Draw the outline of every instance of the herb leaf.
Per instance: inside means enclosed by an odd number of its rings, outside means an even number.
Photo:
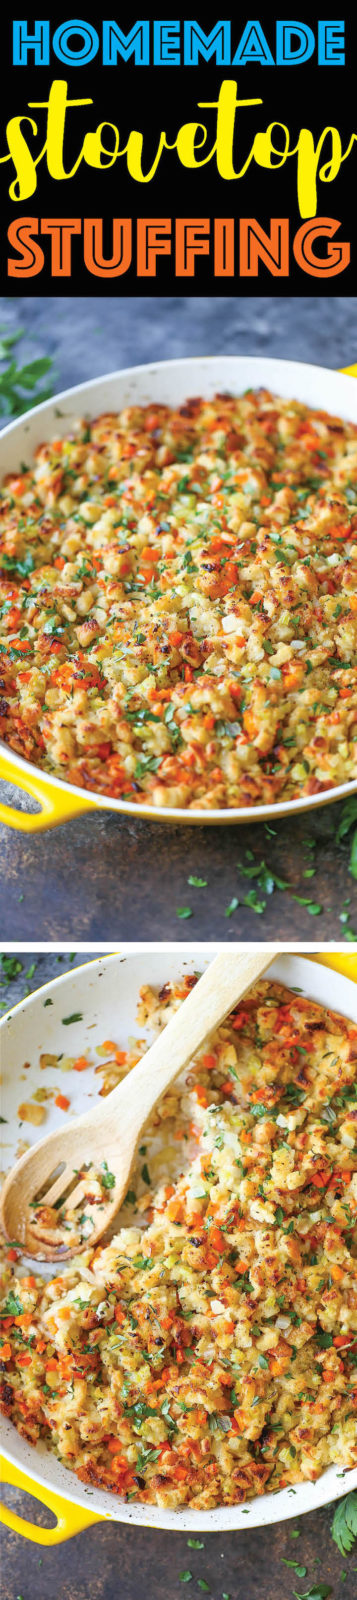
[[[333,1538],[342,1556],[350,1552],[357,1537],[357,1491],[351,1491],[337,1504],[333,1519],[331,1531]]]

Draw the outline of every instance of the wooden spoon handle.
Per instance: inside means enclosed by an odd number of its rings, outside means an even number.
[[[110,1097],[112,1118],[115,1113],[114,1098],[119,1112],[121,1093],[125,1091],[125,1113],[129,1112],[130,1127],[141,1127],[155,1104],[177,1075],[187,1064],[207,1038],[225,1018],[242,997],[272,962],[278,953],[277,947],[270,946],[253,952],[224,949],[217,955],[188,996],[143,1058]]]

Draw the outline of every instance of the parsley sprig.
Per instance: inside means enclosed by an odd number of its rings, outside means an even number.
[[[40,381],[50,370],[53,365],[51,357],[42,357],[20,366],[11,352],[23,335],[23,329],[4,335],[0,339],[0,363],[2,367],[0,371],[0,416],[17,416],[50,397],[52,393],[52,387],[38,387]]]

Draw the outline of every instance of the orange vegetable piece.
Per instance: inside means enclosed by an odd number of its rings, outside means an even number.
[[[113,1436],[110,1436],[107,1442],[107,1448],[111,1454],[115,1454],[118,1458],[117,1465],[123,1466],[123,1468],[127,1469],[127,1463],[124,1457],[120,1455],[122,1448],[121,1442]]]
[[[225,1250],[226,1242],[221,1230],[218,1226],[214,1226],[210,1229],[209,1242],[210,1248],[215,1251],[221,1253]]]

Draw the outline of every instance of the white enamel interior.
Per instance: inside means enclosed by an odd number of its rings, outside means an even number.
[[[125,1049],[128,1037],[144,1033],[135,1020],[140,986],[145,981],[161,986],[168,980],[177,980],[187,971],[201,971],[215,955],[218,945],[193,945],[135,949],[135,955],[124,947],[118,953],[87,964],[52,981],[5,1015],[0,1024],[0,1047],[3,1085],[1,1114],[8,1120],[4,1132],[4,1164],[6,1171],[14,1159],[19,1137],[17,1107],[30,1088],[28,1072],[23,1072],[23,1061],[31,1061],[31,1092],[45,1080],[38,1066],[40,1051],[76,1055],[112,1037]],[[121,1521],[181,1531],[213,1531],[258,1526],[296,1516],[320,1506],[357,1487],[357,1468],[345,1473],[332,1467],[315,1482],[305,1482],[293,1488],[255,1498],[243,1507],[231,1506],[203,1512],[184,1509],[178,1512],[121,1501],[114,1494],[89,1489],[42,1445],[35,1449],[22,1438],[8,1419],[3,1422],[3,1446],[6,1456],[33,1479],[76,1504]],[[357,986],[350,980],[325,967],[290,954],[279,957],[268,972],[290,985],[300,987],[307,995],[357,1021]],[[96,1091],[93,1072],[79,1075],[74,1072],[62,1079],[74,1114],[89,1107]],[[63,1114],[50,1101],[45,1132],[63,1123]],[[83,1021],[64,1027],[62,1017],[81,1012]],[[46,1071],[46,1084],[58,1083],[59,1071]],[[25,1135],[35,1143],[36,1130],[26,1123]],[[43,1004],[49,997],[53,1003],[48,1007]]]
[[[209,398],[222,389],[239,395],[248,387],[267,387],[284,397],[290,397],[357,423],[357,382],[354,378],[314,365],[265,357],[215,356],[182,359],[134,367],[111,373],[62,392],[5,427],[0,435],[0,480],[7,471],[18,470],[22,460],[30,463],[33,452],[40,442],[64,435],[79,415],[92,418],[104,411],[115,411],[127,405],[161,402],[176,406],[194,394]],[[43,781],[52,788],[94,801],[100,807],[127,814],[184,823],[245,822],[311,809],[325,803],[328,792],[335,801],[357,789],[357,779],[315,796],[271,805],[207,811],[167,808],[163,811],[147,803],[133,804],[78,788],[46,773]],[[21,788],[21,772],[31,772],[39,777],[40,769],[11,751],[11,758],[18,769]],[[8,754],[10,748],[0,741],[0,778],[1,774],[1,751]]]

